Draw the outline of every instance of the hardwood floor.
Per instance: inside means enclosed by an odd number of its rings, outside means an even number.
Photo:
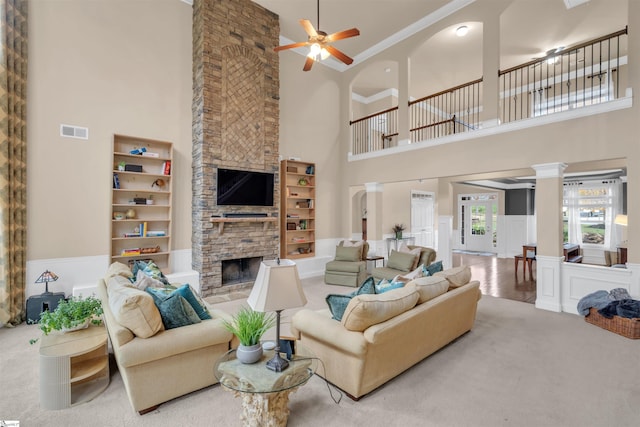
[[[498,258],[494,256],[475,255],[467,253],[454,252],[452,260],[454,266],[469,265],[471,269],[473,279],[481,282],[480,288],[483,294],[501,298],[531,303],[535,303],[536,295],[536,289],[535,272],[532,279],[528,271],[525,279],[522,265],[519,266],[518,271],[516,276],[514,258]],[[532,269],[535,271],[535,261]]]

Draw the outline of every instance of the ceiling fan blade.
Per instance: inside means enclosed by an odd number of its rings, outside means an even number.
[[[307,57],[303,68],[303,71],[309,71],[311,68],[314,62],[315,62],[313,58],[309,57]]]
[[[350,65],[353,61],[353,59],[334,47],[330,45],[326,45],[325,47],[328,52],[335,57],[344,63],[348,65]]]
[[[329,42],[335,41],[360,35],[360,31],[356,28],[352,28],[352,29],[345,30],[334,33],[329,35],[325,37],[325,40]]]
[[[299,22],[309,36],[310,37],[314,38],[318,35],[316,30],[313,26],[310,21],[305,19],[300,19]]]
[[[287,45],[276,46],[274,49],[275,52],[280,51],[282,50],[294,48],[301,47],[308,45],[308,42],[297,42],[299,43],[295,43]]]

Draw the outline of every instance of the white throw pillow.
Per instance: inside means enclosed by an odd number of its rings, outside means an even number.
[[[423,270],[423,266],[422,264],[417,267],[417,268],[410,272],[401,276],[403,278],[411,280],[425,276],[424,275]]]

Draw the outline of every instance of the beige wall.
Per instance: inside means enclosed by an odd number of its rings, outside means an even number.
[[[31,0],[29,5],[28,136],[28,260],[101,255],[109,254],[110,195],[112,163],[111,154],[114,133],[174,141],[174,198],[173,249],[191,249],[191,6],[176,0],[139,1]],[[59,137],[60,123],[89,127],[89,141]]]

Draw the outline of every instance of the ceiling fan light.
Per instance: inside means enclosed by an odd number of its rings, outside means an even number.
[[[330,54],[327,49],[323,47],[320,52],[321,61],[327,59],[330,55]]]
[[[317,43],[315,43],[310,46],[310,51],[309,56],[314,57],[316,57],[321,52],[321,48],[319,44]]]

